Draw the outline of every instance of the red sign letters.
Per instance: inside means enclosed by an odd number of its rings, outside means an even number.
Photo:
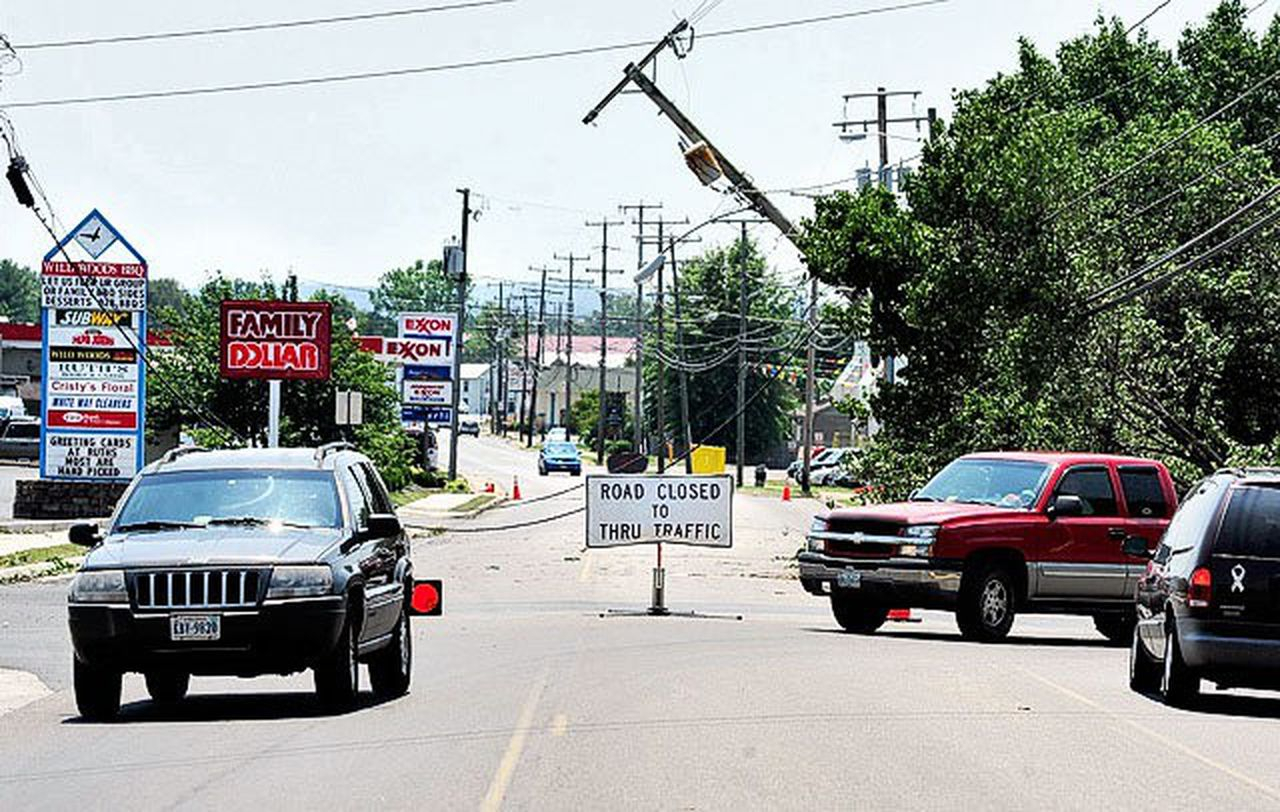
[[[220,359],[221,374],[225,378],[311,379],[328,379],[330,375],[330,345],[331,305],[325,302],[247,301],[221,302]]]

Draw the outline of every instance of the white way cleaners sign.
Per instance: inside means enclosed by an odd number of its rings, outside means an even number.
[[[732,511],[733,479],[729,476],[592,475],[587,478],[586,522],[588,547],[610,547],[661,542],[725,548],[732,546]]]

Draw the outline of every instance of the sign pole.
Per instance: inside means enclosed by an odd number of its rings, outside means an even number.
[[[281,380],[272,378],[268,381],[269,397],[268,432],[268,447],[273,448],[279,447],[279,424],[281,401]]]

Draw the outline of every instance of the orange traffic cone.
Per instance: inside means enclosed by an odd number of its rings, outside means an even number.
[[[521,500],[521,495],[518,476],[513,478],[513,487],[511,497],[512,501]]]
[[[890,609],[887,618],[889,621],[904,622],[919,622],[919,619],[913,617],[910,609]]]
[[[782,492],[782,501],[791,501],[791,490],[789,484],[784,484]]]

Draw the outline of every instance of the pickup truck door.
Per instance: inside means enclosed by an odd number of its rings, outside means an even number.
[[[1169,522],[1175,498],[1157,467],[1146,465],[1120,465],[1118,472],[1125,509],[1127,534],[1145,539],[1149,551],[1155,551]],[[1148,559],[1126,556],[1126,581],[1125,596],[1134,595],[1140,579],[1147,573]]]
[[[1112,468],[1103,464],[1074,465],[1062,473],[1049,502],[1061,494],[1079,496],[1086,508],[1083,516],[1059,516],[1047,525],[1048,544],[1043,548],[1038,563],[1037,597],[1070,600],[1104,599],[1117,600],[1125,595],[1129,563],[1122,550],[1122,543],[1127,534],[1127,521],[1122,515]]]

